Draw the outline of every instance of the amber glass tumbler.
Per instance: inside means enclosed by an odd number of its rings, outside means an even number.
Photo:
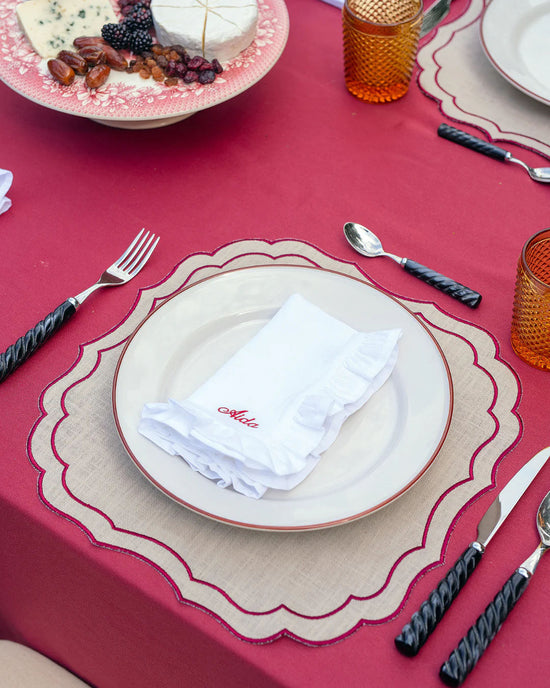
[[[526,242],[518,262],[512,319],[511,336],[512,346],[517,356],[533,366],[550,372],[550,228],[537,233]]]
[[[359,99],[374,103],[380,103],[393,101],[405,95],[408,90],[416,55],[423,14],[423,0],[346,0],[342,10],[345,84],[348,90]]]

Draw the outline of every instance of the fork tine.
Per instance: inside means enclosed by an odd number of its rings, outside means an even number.
[[[143,236],[137,235],[141,237],[139,242],[125,259],[117,262],[117,267],[126,272],[130,270],[131,268],[139,259],[143,252],[146,248],[150,239],[155,236],[151,234],[147,231]]]
[[[119,267],[132,252],[142,237],[144,232],[146,232],[145,228],[143,228],[134,239],[125,252],[115,261],[114,265]]]
[[[127,272],[131,272],[134,268],[140,261],[142,257],[147,251],[154,240],[156,235],[152,234],[150,236],[146,236],[142,241],[139,246],[134,252],[127,260],[124,269]]]
[[[144,266],[147,262],[153,252],[159,241],[159,237],[158,236],[144,256],[139,264],[131,269],[131,276],[132,278],[139,273],[139,272]],[[152,235],[151,240],[154,239],[154,235]]]

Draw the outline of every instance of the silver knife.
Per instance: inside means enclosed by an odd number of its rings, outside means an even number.
[[[491,504],[478,524],[476,540],[468,547],[445,577],[433,591],[417,612],[413,614],[410,622],[404,626],[400,634],[395,639],[396,648],[405,656],[415,656],[432,633],[479,563],[487,545],[547,461],[550,456],[550,446],[539,452],[516,473]]]

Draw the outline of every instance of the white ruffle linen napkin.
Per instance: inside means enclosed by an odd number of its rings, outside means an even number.
[[[268,488],[290,490],[303,480],[314,468],[323,452],[334,442],[344,421],[362,406],[388,379],[396,363],[401,329],[361,333],[326,313],[295,293],[255,336],[185,400],[145,404],[138,431],[170,454],[182,456],[190,467],[223,487],[232,486],[236,491],[253,498],[261,498]]]
[[[13,173],[7,170],[0,169],[0,215],[6,211],[11,207],[12,203],[10,199],[6,195],[10,188],[13,181]]]

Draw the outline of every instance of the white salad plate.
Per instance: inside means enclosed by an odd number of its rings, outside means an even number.
[[[453,408],[453,391],[449,367],[439,346],[424,324],[398,301],[358,279],[322,269],[284,265],[272,265],[225,272],[192,285],[166,300],[142,322],[125,346],[117,366],[112,391],[115,420],[121,440],[137,468],[162,492],[186,507],[215,520],[248,528],[287,531],[306,530],[342,524],[374,512],[399,497],[420,478],[437,456],[448,430]],[[268,490],[259,501],[221,487],[191,469],[181,457],[171,456],[137,432],[144,403],[184,398],[209,377],[274,315],[280,306],[295,292],[361,332],[400,327],[404,333],[400,341],[398,362],[388,382],[357,412],[346,420],[336,441],[322,456],[314,471],[298,486],[291,491]]]
[[[83,78],[77,77],[70,86],[63,86],[53,79],[47,70],[47,62],[35,53],[20,27],[15,8],[22,0],[0,0],[0,79],[22,96],[41,105],[61,112],[88,118],[112,127],[131,129],[145,129],[166,126],[184,119],[197,112],[224,102],[244,92],[264,77],[277,62],[286,44],[289,28],[289,18],[284,0],[258,0],[258,21],[256,37],[252,44],[235,58],[223,64],[224,70],[213,83],[205,85],[194,83],[168,87],[150,79],[144,80],[137,74],[112,71],[107,82],[97,89],[88,89]]]
[[[481,40],[483,48],[491,63],[503,77],[519,90],[537,100],[550,105],[550,0],[492,0],[485,10],[481,22]]]

